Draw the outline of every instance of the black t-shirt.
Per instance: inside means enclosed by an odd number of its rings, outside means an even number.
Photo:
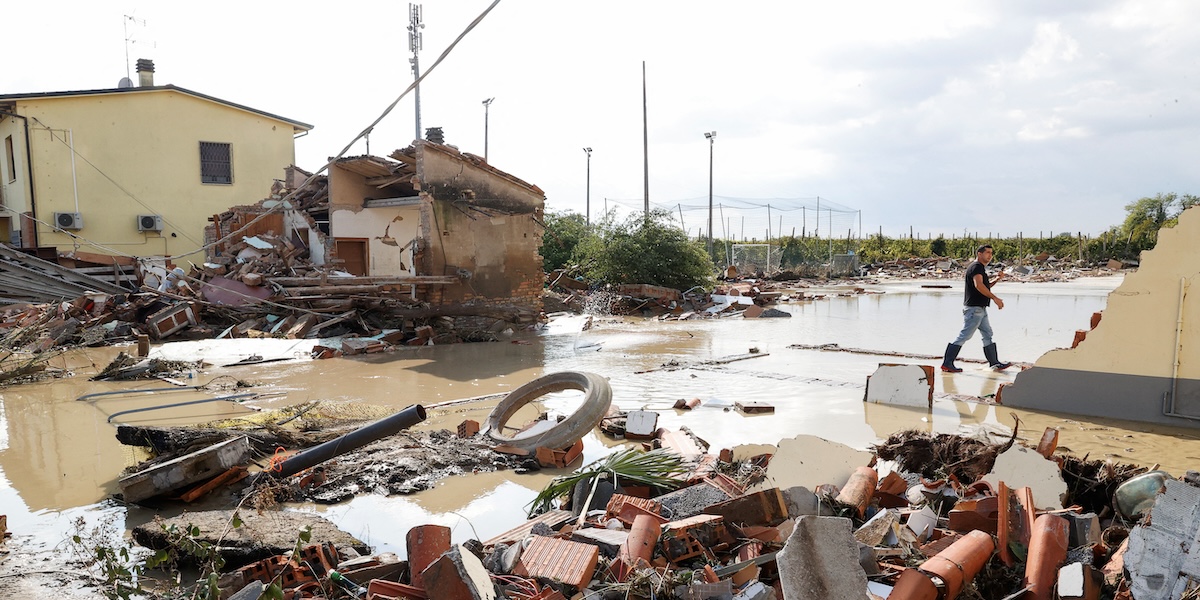
[[[974,275],[982,275],[982,279],[985,286],[990,289],[991,283],[988,277],[985,266],[978,261],[974,261],[968,265],[965,277],[965,285],[964,306],[986,307],[990,306],[990,298],[984,295],[975,287],[974,280]]]

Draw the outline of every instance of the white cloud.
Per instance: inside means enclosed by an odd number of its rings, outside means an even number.
[[[496,97],[489,111],[489,157],[494,165],[545,189],[551,208],[584,210],[586,146],[592,147],[592,208],[607,198],[642,198],[642,60],[647,63],[651,198],[664,203],[708,195],[708,148],[702,132],[716,130],[714,193],[731,197],[791,198],[819,195],[863,211],[864,230],[907,231],[909,225],[933,231],[1042,229],[1098,231],[1121,220],[1125,203],[1160,192],[1198,193],[1200,175],[1189,162],[1200,141],[1200,95],[1194,71],[1200,43],[1189,28],[1200,19],[1200,4],[1186,1],[1101,0],[1085,3],[911,1],[907,2],[801,3],[772,0],[735,6],[713,0],[585,3],[504,0],[462,42],[421,88],[422,126],[444,126],[449,143],[483,154],[483,98]],[[71,0],[55,4],[18,3],[6,9],[6,40],[23,58],[8,63],[0,93],[112,87],[126,72],[123,14],[146,19],[128,58],[154,58],[159,83],[170,83],[316,125],[312,133],[296,142],[300,165],[315,169],[357,135],[411,81],[406,40],[407,4],[373,0],[334,6],[310,2],[212,0],[202,8],[162,3]],[[426,0],[423,63],[425,69],[490,0]],[[385,155],[414,137],[413,100],[407,97],[371,134],[371,152]],[[367,151],[360,141],[350,154]]]

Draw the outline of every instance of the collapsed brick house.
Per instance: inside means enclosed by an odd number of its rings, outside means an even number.
[[[545,195],[539,188],[492,167],[479,157],[439,143],[419,140],[387,157],[369,156],[342,158],[331,164],[328,175],[315,177],[293,166],[270,198],[251,206],[238,206],[214,217],[205,234],[209,243],[238,232],[209,251],[209,263],[221,266],[232,286],[260,297],[347,297],[393,298],[425,305],[428,316],[478,317],[528,323],[540,313],[544,275],[540,253]],[[251,249],[264,247],[263,238],[280,249],[269,257],[274,264],[250,266],[262,255]]]

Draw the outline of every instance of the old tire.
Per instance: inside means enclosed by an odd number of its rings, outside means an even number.
[[[567,371],[544,376],[519,387],[506,396],[489,415],[486,422],[486,434],[493,443],[507,445],[531,452],[540,447],[560,449],[570,446],[599,424],[608,411],[611,404],[611,387],[606,379],[594,373]],[[521,407],[546,394],[570,389],[584,391],[583,403],[575,412],[548,430],[508,436],[502,434],[501,428]]]

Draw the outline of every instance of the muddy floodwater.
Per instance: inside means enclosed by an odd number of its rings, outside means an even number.
[[[147,425],[189,424],[316,400],[397,410],[418,402],[429,407],[429,419],[417,428],[453,428],[466,417],[483,421],[495,401],[437,408],[439,402],[509,391],[546,373],[568,370],[592,371],[611,379],[614,403],[624,410],[658,409],[660,427],[688,427],[715,449],[743,444],[771,444],[799,434],[812,434],[863,449],[900,429],[953,433],[983,426],[1007,433],[1018,415],[1023,437],[1036,440],[1046,426],[1061,428],[1060,444],[1076,454],[1162,468],[1176,475],[1200,465],[1200,435],[1190,430],[1031,412],[956,400],[951,396],[990,396],[1014,374],[992,372],[979,363],[965,363],[963,374],[938,374],[932,411],[863,404],[865,379],[882,363],[936,363],[877,355],[793,349],[791,345],[837,344],[842,347],[938,355],[961,327],[961,283],[947,289],[922,287],[919,281],[865,286],[884,293],[780,304],[792,319],[724,319],[666,322],[636,318],[591,317],[569,316],[556,319],[541,332],[519,332],[499,342],[412,348],[393,353],[318,361],[308,360],[304,343],[293,340],[245,340],[165,345],[157,353],[205,351],[212,365],[231,364],[252,354],[289,360],[248,366],[207,368],[193,377],[198,384],[223,376],[255,383],[262,397],[116,415],[116,422]],[[143,457],[114,440],[116,413],[211,396],[187,392],[101,397],[79,402],[78,397],[99,392],[164,387],[163,381],[92,383],[86,377],[109,362],[119,349],[105,348],[75,352],[63,364],[79,373],[73,378],[0,390],[0,514],[7,514],[9,530],[37,548],[53,548],[67,538],[70,521],[81,515],[91,521],[109,518],[128,528],[148,521],[154,511],[110,501],[119,471]],[[438,523],[452,527],[455,540],[485,539],[517,525],[532,497],[558,472],[544,471],[536,474],[486,473],[448,477],[434,489],[409,496],[366,495],[334,506],[299,505],[288,509],[320,513],[378,550],[404,554],[404,533],[415,524]],[[1109,276],[1062,283],[1004,283],[996,288],[1007,307],[989,311],[1002,360],[1031,363],[1049,349],[1070,345],[1075,329],[1083,329],[1121,279]],[[584,462],[598,459],[619,443],[592,432],[585,439]],[[760,400],[775,405],[774,415],[743,415],[732,408],[737,400]],[[570,411],[579,394],[563,393],[542,399],[542,411]],[[700,398],[704,403],[695,411],[673,411],[671,404],[680,399]],[[695,364],[753,351],[757,358],[713,365]],[[978,336],[966,344],[962,357],[983,358]],[[662,370],[663,364],[696,366]]]

